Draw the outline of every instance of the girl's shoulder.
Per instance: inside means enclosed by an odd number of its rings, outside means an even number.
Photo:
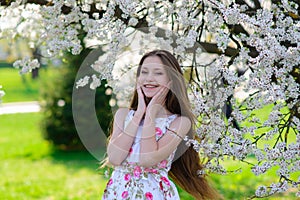
[[[115,118],[114,116],[115,120],[121,121],[120,120],[124,121],[124,120],[128,114],[130,110],[129,109],[125,107],[121,107],[120,109],[119,107],[115,114]]]
[[[129,114],[127,113],[131,110],[129,108],[125,107],[121,107],[117,109],[119,110],[116,111],[116,114],[126,114],[124,115]]]
[[[191,120],[186,116],[177,115],[174,119],[174,122],[177,123],[191,123]]]
[[[177,130],[187,130],[185,131],[179,131],[182,133],[189,132],[187,131],[191,128],[192,124],[191,120],[188,117],[184,116],[178,116],[169,124],[170,128],[170,129]],[[181,134],[179,135],[183,136],[186,134],[181,135]]]

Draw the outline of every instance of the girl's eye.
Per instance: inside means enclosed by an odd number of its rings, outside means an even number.
[[[161,72],[157,72],[154,74],[159,75],[163,75],[163,73]]]
[[[149,72],[145,71],[141,71],[142,74],[147,74]]]

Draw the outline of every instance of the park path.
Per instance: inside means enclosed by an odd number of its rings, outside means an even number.
[[[5,103],[1,103],[0,106],[0,115],[5,114],[23,113],[38,112],[40,111],[40,106],[38,102],[36,101],[31,101],[29,102],[23,102]]]

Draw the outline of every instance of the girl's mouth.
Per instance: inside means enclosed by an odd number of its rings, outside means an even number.
[[[145,89],[146,88],[151,88],[149,89],[154,88],[158,87],[158,85],[152,84],[144,84]]]

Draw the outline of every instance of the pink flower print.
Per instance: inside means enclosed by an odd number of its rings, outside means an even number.
[[[142,171],[140,167],[141,166],[135,166],[134,170],[133,171],[135,177],[138,178],[140,177]]]
[[[151,172],[151,168],[144,168],[144,171],[147,172]]]
[[[165,168],[167,165],[167,160],[162,160],[158,165],[159,168]]]
[[[145,172],[157,174],[159,172],[155,169],[151,168],[145,168],[144,170]]]
[[[159,182],[160,188],[162,191],[163,189],[162,181]]]
[[[159,172],[155,169],[151,169],[150,172],[156,174]]]
[[[110,186],[113,182],[112,178],[111,180],[110,178],[107,184],[107,186]]]
[[[129,156],[133,151],[132,146],[129,150]]]
[[[127,183],[131,178],[131,176],[128,172],[126,175],[125,173],[124,179]]]
[[[123,191],[122,195],[122,199],[123,197],[124,199],[128,197],[128,191]]]
[[[147,192],[146,194],[145,192],[145,196],[147,200],[153,200],[153,196],[151,192]]]
[[[158,127],[155,127],[156,136],[161,137],[163,134],[162,130]]]
[[[161,180],[168,186],[170,186],[170,181],[169,183],[168,177],[167,179],[164,175],[162,178],[161,176]]]

